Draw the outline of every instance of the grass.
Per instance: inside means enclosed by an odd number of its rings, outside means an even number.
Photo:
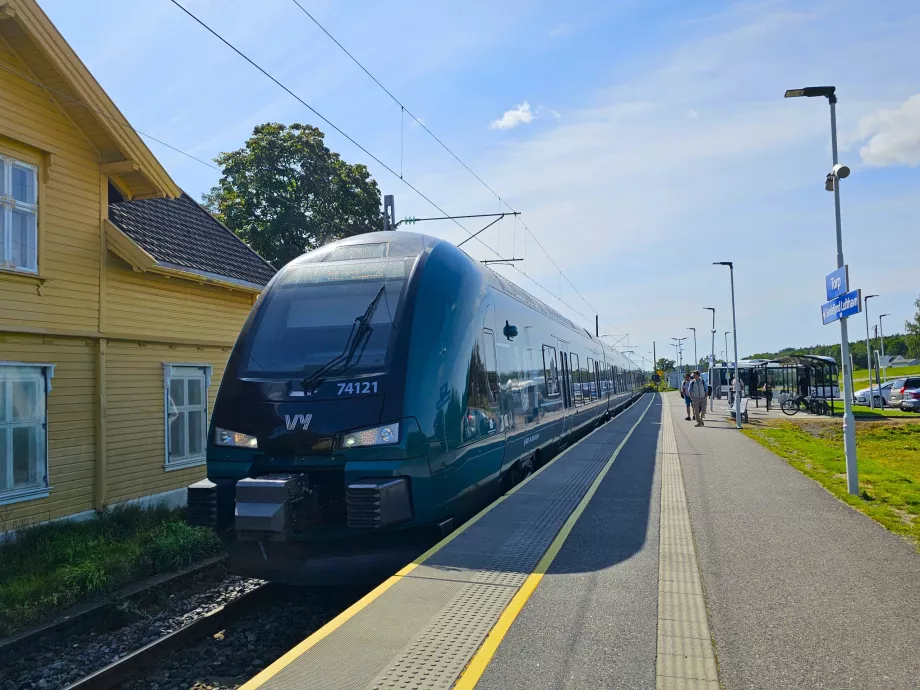
[[[823,486],[834,495],[878,522],[889,530],[908,538],[920,549],[920,424],[894,420],[857,423],[856,428],[860,491],[859,496],[851,496],[847,491],[842,429],[838,424],[830,424],[825,421],[807,421],[767,420],[758,425],[748,425],[744,433],[773,452],[783,457],[794,467]]]
[[[889,381],[897,378],[914,375],[920,375],[920,365],[916,366],[896,367],[887,367],[887,378]],[[868,387],[868,371],[863,369],[854,375],[854,386],[857,388],[864,387]],[[873,383],[875,380],[875,374],[873,368]]]
[[[0,635],[8,635],[63,608],[85,600],[90,597],[112,591],[134,580],[154,574],[174,571],[219,552],[222,544],[211,529],[191,527],[185,524],[183,512],[162,507],[143,509],[134,506],[116,508],[85,522],[59,521],[26,528],[17,533],[15,540],[0,544]]]

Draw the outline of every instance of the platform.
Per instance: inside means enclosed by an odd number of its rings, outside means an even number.
[[[412,688],[448,689],[613,688],[909,688],[920,678],[920,557],[912,546],[841,503],[810,480],[744,436],[718,414],[703,429],[683,420],[683,407],[677,395],[648,395],[549,463],[537,473],[244,685],[244,690]]]

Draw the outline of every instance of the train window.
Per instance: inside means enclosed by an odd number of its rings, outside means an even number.
[[[582,373],[579,367],[579,359],[577,353],[570,353],[569,361],[570,361],[571,376],[573,380],[574,403],[576,406],[583,403],[583,397],[582,384],[583,380]]]
[[[488,382],[489,402],[492,407],[499,406],[500,388],[495,351],[494,336],[492,330],[484,329],[483,332],[484,356]]]
[[[603,393],[600,387],[600,373],[599,366],[596,360],[594,363],[593,375],[594,374],[596,388],[592,396],[594,398],[602,397]]]
[[[559,387],[558,373],[555,348],[547,345],[543,345],[544,376],[545,380],[547,397],[551,397],[558,396],[560,392]]]
[[[593,358],[589,357],[587,359],[587,364],[585,384],[586,387],[585,394],[593,400],[597,399],[597,389],[595,373],[595,362]]]
[[[462,438],[464,442],[471,441],[498,431],[495,413],[493,409],[497,403],[492,403],[492,394],[489,383],[486,361],[481,343],[477,341],[473,346],[469,367],[467,393],[467,404],[462,423]]]

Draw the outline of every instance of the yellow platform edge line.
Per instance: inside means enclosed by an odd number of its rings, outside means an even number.
[[[243,685],[237,690],[256,690],[307,651],[336,630],[382,595],[402,578],[407,576],[426,560],[442,549],[514,493],[523,487],[536,476],[606,425],[602,425],[562,451],[549,462],[498,499],[491,503],[447,536],[397,572],[275,661]],[[613,458],[618,453],[626,438],[615,451]],[[639,419],[643,418],[651,405],[650,403]],[[638,421],[627,434],[627,439],[637,425]],[[552,544],[547,554],[554,548]],[[526,580],[522,589],[528,585]],[[513,599],[508,608],[514,603]]]
[[[454,685],[452,690],[473,690],[496,652],[505,635],[535,590],[594,495],[611,467],[633,432],[643,420],[654,401],[654,396],[638,419],[612,454],[579,503],[568,518],[541,559],[502,613],[497,621]]]

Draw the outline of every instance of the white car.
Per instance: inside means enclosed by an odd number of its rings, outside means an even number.
[[[854,403],[860,405],[870,405],[870,394],[874,394],[874,398],[876,406],[889,406],[893,382],[882,383],[880,388],[873,386],[872,392],[868,387],[857,391],[854,395]]]

